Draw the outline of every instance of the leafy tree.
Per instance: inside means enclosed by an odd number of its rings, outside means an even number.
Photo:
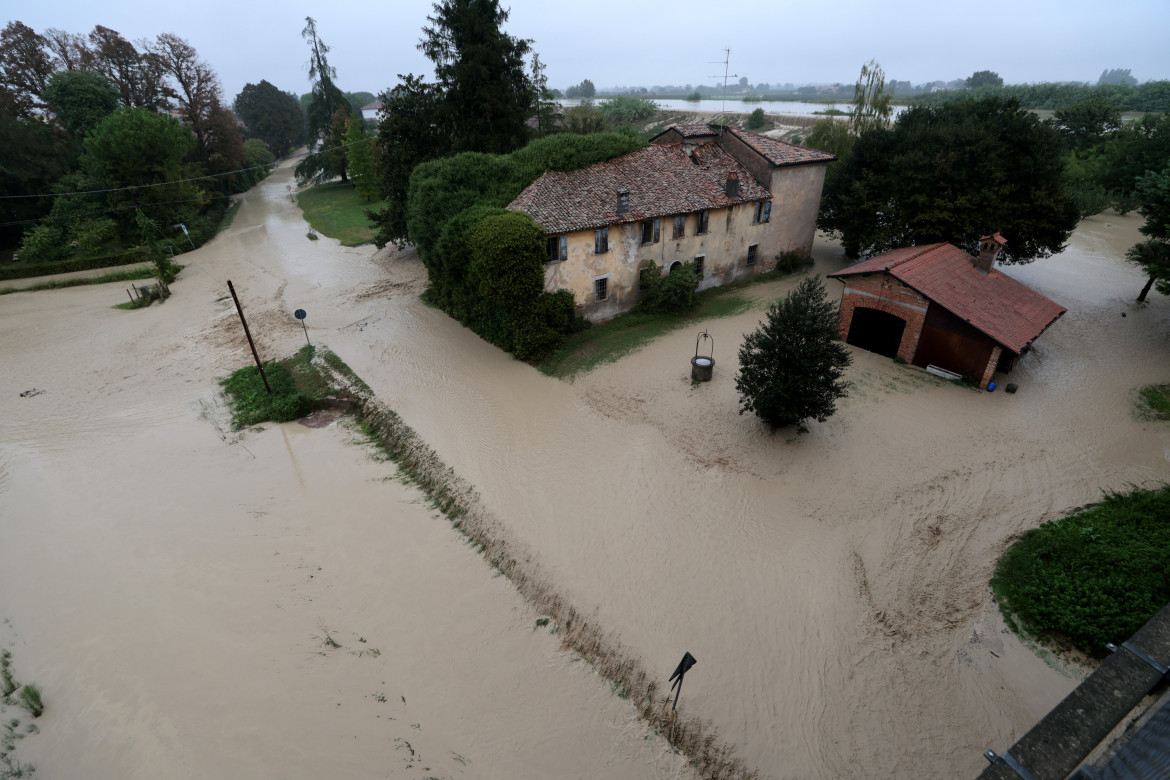
[[[104,194],[106,208],[116,212],[124,228],[130,228],[134,216],[121,208],[131,205],[148,210],[150,217],[163,226],[187,221],[198,209],[199,193],[193,182],[179,182],[199,172],[186,165],[187,156],[195,149],[195,139],[189,130],[173,117],[156,113],[148,109],[122,107],[101,121],[85,139],[82,169],[99,187],[78,187],[79,190],[136,187]]]
[[[555,101],[553,92],[548,88],[545,67],[538,54],[534,51],[531,66],[532,70],[530,79],[533,87],[533,104],[535,109],[536,129],[538,135],[546,135],[556,131],[558,122],[561,118],[559,104]]]
[[[845,370],[851,363],[851,354],[838,338],[836,306],[828,300],[822,283],[817,278],[806,278],[789,294],[768,309],[765,322],[755,331],[747,335],[739,353],[740,371],[736,378],[736,389],[741,394],[740,414],[752,411],[774,429],[794,425],[804,433],[803,421],[813,419],[823,422],[836,411],[836,400],[847,395],[848,383],[842,379]]]
[[[838,175],[826,184],[818,226],[841,238],[848,255],[945,240],[972,251],[981,236],[998,231],[1009,241],[1000,256],[1005,263],[1028,262],[1060,251],[1079,218],[1078,209],[1066,189],[1064,143],[1058,131],[1012,101],[986,97],[940,106],[914,106],[900,115],[891,130],[866,132],[856,140]]]
[[[309,75],[313,88],[307,110],[306,134],[311,153],[294,169],[298,180],[302,182],[340,177],[343,182],[347,181],[346,158],[343,148],[346,120],[352,111],[349,101],[334,82],[337,70],[328,64],[327,55],[330,49],[318,35],[315,20],[306,16],[306,25],[301,35],[310,45],[310,58],[308,64]]]
[[[49,80],[44,92],[44,98],[61,124],[78,142],[103,119],[118,107],[119,93],[111,83],[99,74],[80,70],[66,70],[55,73]]]
[[[363,121],[359,118],[351,116],[347,118],[347,130],[345,138],[348,169],[350,177],[359,196],[366,200],[372,200],[377,192],[373,139],[369,137]]]
[[[1113,84],[1117,84],[1137,86],[1137,79],[1131,75],[1131,69],[1104,69],[1097,83],[1099,86]]]
[[[239,183],[241,191],[248,189],[266,177],[271,171],[275,157],[262,140],[257,138],[253,138],[244,141],[242,147],[244,155],[243,165],[247,170],[239,175]]]
[[[163,65],[157,56],[149,51],[140,51],[116,31],[97,24],[89,36],[92,69],[101,74],[118,89],[123,106],[145,108],[161,112],[167,108],[167,94],[166,75]]]
[[[0,195],[9,196],[38,194],[50,191],[53,183],[65,173],[76,155],[70,151],[68,140],[60,131],[39,120],[19,117],[15,110],[0,107],[0,149],[5,150],[0,156]],[[52,205],[48,198],[10,198],[0,198],[0,223],[11,223],[0,227],[0,247],[8,248],[18,245],[25,226],[17,223],[46,216]]]
[[[1148,171],[1137,179],[1137,191],[1141,204],[1138,210],[1145,218],[1145,223],[1138,229],[1150,239],[1136,245],[1128,251],[1127,258],[1141,266],[1149,278],[1137,300],[1144,301],[1149,289],[1156,284],[1159,292],[1170,295],[1170,164],[1160,172]]]
[[[427,18],[431,26],[425,27],[418,47],[433,63],[442,99],[442,110],[450,116],[449,123],[453,130],[452,149],[457,151],[507,152],[520,147],[527,139],[526,121],[533,103],[534,91],[525,71],[524,59],[530,50],[530,42],[504,33],[501,29],[510,13],[500,7],[498,0],[441,0],[433,5],[434,15]]]
[[[263,79],[258,85],[248,83],[236,97],[233,106],[235,112],[244,123],[246,136],[262,140],[274,155],[282,157],[304,140],[305,119],[296,96],[282,91]]]
[[[88,70],[93,67],[93,54],[89,49],[83,36],[53,28],[47,28],[43,35],[48,49],[64,69],[69,71]]]
[[[1122,123],[1120,107],[1101,97],[1093,97],[1055,111],[1053,120],[1055,124],[1065,137],[1070,147],[1074,149],[1082,149],[1100,142],[1108,135],[1120,129]]]
[[[188,42],[174,34],[165,33],[159,35],[150,51],[177,86],[178,90],[172,90],[178,115],[196,136],[198,160],[208,164],[207,173],[215,174],[238,170],[242,165],[244,157],[242,135],[234,119],[223,105],[222,92],[217,75]],[[219,186],[226,187],[230,182],[221,180]]]
[[[350,106],[352,115],[363,119],[362,108],[367,105],[376,100],[376,96],[372,93],[363,91],[357,92],[346,92],[344,94]]]
[[[10,21],[0,33],[0,83],[14,94],[17,113],[23,116],[31,116],[35,108],[43,107],[43,93],[50,77],[55,69],[53,61],[46,51],[47,41],[32,29],[18,21]]]
[[[582,104],[567,109],[564,114],[565,132],[584,135],[595,133],[606,133],[613,130],[602,111],[596,107],[582,102]]]
[[[767,123],[765,113],[762,108],[756,108],[751,113],[746,123],[746,128],[750,130],[756,130],[763,129]]]
[[[449,154],[451,134],[448,115],[441,110],[442,95],[438,85],[427,83],[412,75],[400,76],[402,83],[379,96],[385,110],[378,131],[378,155],[377,159],[378,195],[388,203],[381,212],[366,212],[367,217],[379,227],[374,242],[380,248],[391,242],[403,247],[408,240],[406,214],[411,173],[419,163]]]
[[[890,104],[892,93],[886,90],[884,71],[874,59],[862,66],[859,78],[855,85],[854,92],[853,106],[850,112],[850,128],[855,137],[870,129],[886,129],[893,109]]]
[[[976,72],[970,77],[965,80],[965,86],[969,89],[975,89],[988,86],[995,87],[1004,87],[1004,80],[994,71],[985,70]]]
[[[584,79],[580,84],[571,86],[566,90],[565,97],[571,99],[577,99],[579,98],[588,100],[594,98],[596,94],[596,89],[592,81],[588,79]]]
[[[627,95],[619,95],[610,99],[601,101],[599,107],[602,114],[611,125],[627,124],[653,116],[658,110],[657,104],[653,101],[634,97]]]
[[[1148,170],[1161,170],[1170,158],[1170,114],[1147,114],[1139,119],[1125,124],[1105,140],[1089,157],[1085,162],[1092,179],[1110,193],[1115,208],[1123,212],[1134,209],[1137,197],[1136,180]]]

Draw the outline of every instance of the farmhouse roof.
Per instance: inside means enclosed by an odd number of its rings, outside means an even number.
[[[381,110],[383,106],[382,102],[380,100],[376,100],[365,105],[361,109],[362,111],[371,110]]]
[[[714,140],[718,138],[720,131],[735,137],[764,158],[774,167],[780,167],[830,162],[837,159],[834,155],[798,145],[732,126],[721,126],[717,124],[677,124],[670,127],[651,140],[652,144],[665,134],[674,131],[685,139],[703,139]]]
[[[526,188],[507,208],[526,212],[549,234],[563,233],[729,206],[771,198],[771,193],[757,182],[750,171],[717,145],[704,142],[688,152],[681,144],[649,146],[641,150],[571,172],[548,171]],[[617,190],[629,191],[629,212],[617,214]],[[725,184],[731,173],[738,177],[738,194],[728,196]]]
[[[968,323],[1013,353],[1018,354],[1066,312],[1065,308],[994,268],[986,273],[977,269],[970,254],[948,242],[892,250],[829,275],[832,279],[874,273],[887,273]]]

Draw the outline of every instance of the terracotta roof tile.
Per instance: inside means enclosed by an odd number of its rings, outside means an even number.
[[[863,274],[887,272],[979,330],[1017,355],[1065,312],[1065,308],[996,269],[986,273],[977,269],[970,254],[948,243],[895,249],[829,275],[833,279]]]
[[[688,154],[681,144],[656,145],[575,171],[567,172],[548,171],[524,190],[507,208],[527,212],[549,235],[717,208],[772,198],[771,194],[755,180],[750,171],[715,144],[705,143],[697,146]],[[616,192],[620,189],[629,190],[630,212],[621,215],[616,214]],[[723,188],[731,173],[738,175],[738,196],[728,198]]]
[[[778,167],[816,163],[827,163],[837,159],[834,155],[794,144],[742,129],[728,126],[724,131],[733,135],[766,158],[773,165]]]
[[[778,167],[818,163],[827,163],[837,159],[834,155],[794,144],[742,129],[730,126],[723,126],[723,132],[733,135],[762,156],[773,166]],[[669,127],[650,141],[654,143],[665,134],[674,131],[686,139],[709,138],[713,140],[717,139],[720,131],[720,124],[677,124]]]

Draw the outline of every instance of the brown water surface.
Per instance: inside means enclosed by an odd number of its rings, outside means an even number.
[[[975,774],[986,748],[1003,749],[1076,684],[1006,632],[986,588],[996,558],[1014,535],[1115,488],[1170,479],[1170,428],[1131,417],[1133,388],[1167,378],[1170,302],[1155,293],[1145,307],[1132,303],[1143,280],[1122,258],[1141,220],[1111,215],[1085,220],[1062,255],[1007,271],[1070,308],[1010,375],[1019,394],[972,392],[865,352],[854,351],[853,391],[834,417],[798,438],[737,414],[735,353],[766,305],[798,280],[750,287],[760,306],[747,314],[709,323],[717,361],[713,382],[691,385],[694,332],[680,331],[570,384],[544,377],[417,300],[423,274],[414,256],[311,241],[284,191],[287,166],[248,194],[232,229],[195,254],[166,305],[118,313],[116,286],[13,295],[0,300],[0,584],[22,674],[42,684],[57,719],[20,747],[57,777],[85,764],[93,777],[223,774],[360,775],[369,767],[410,777],[408,741],[437,775],[640,777],[680,773],[681,761],[629,720],[633,711],[532,627],[535,615],[433,514],[334,427],[315,432],[288,425],[226,439],[212,380],[249,360],[223,281],[234,280],[264,356],[287,355],[304,340],[291,311],[306,308],[310,338],[328,344],[464,478],[550,575],[556,588],[666,678],[685,650],[700,661],[687,678],[682,707],[707,719],[766,777],[957,776]],[[817,273],[845,264],[834,243],[817,241]],[[321,622],[344,647],[323,649]]]

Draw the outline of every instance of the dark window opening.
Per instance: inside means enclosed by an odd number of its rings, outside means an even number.
[[[685,223],[686,219],[685,215],[680,215],[673,218],[673,239],[680,239],[685,237]]]
[[[708,233],[709,227],[709,210],[704,210],[699,213],[698,227],[697,234],[704,234]]]
[[[606,278],[596,279],[594,283],[595,293],[595,301],[603,301],[607,299],[607,295],[608,279]]]
[[[753,224],[767,223],[770,221],[771,201],[762,201],[756,203],[753,218]]]
[[[595,254],[602,254],[607,253],[609,249],[608,242],[608,236],[609,232],[608,228],[603,228],[595,230]]]
[[[660,238],[660,226],[661,220],[656,219],[642,222],[642,233],[641,244],[650,244],[659,242]]]
[[[701,280],[704,275],[705,255],[697,255],[693,260],[695,273]]]
[[[567,236],[552,236],[547,239],[547,258],[546,262],[560,262],[567,259]]]
[[[746,261],[746,265],[753,266],[756,262],[757,259],[758,245],[754,244],[748,247],[748,252]]]

